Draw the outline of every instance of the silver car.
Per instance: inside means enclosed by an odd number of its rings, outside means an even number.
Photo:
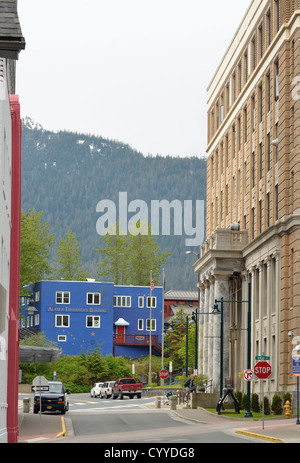
[[[112,393],[112,388],[115,384],[117,382],[113,381],[108,381],[110,382],[105,382],[102,387],[100,393],[100,398],[107,398],[111,397]]]

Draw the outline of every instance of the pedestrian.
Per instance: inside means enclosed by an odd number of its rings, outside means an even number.
[[[192,374],[191,373],[190,378],[188,378],[184,384],[186,392],[185,399],[186,403],[188,402],[190,395],[190,393],[194,391],[196,388],[196,386],[194,384],[194,375]]]

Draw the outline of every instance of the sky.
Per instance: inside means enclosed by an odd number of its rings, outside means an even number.
[[[69,0],[18,0],[18,12],[22,30],[26,43],[26,49],[20,53],[17,68],[16,90],[20,100],[22,117],[28,116],[48,130],[54,131],[63,130],[91,134],[123,142],[146,155],[186,157],[194,156],[201,157],[206,155],[207,128],[207,88],[250,4],[250,0]]]

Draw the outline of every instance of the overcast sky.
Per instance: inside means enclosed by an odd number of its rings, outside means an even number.
[[[180,156],[204,156],[206,148],[206,89],[230,42],[250,4],[250,0],[82,0],[18,0],[18,9],[23,35],[26,41],[26,49],[20,53],[17,68],[17,92],[20,97],[22,117],[29,116],[48,130],[67,130],[98,135],[127,143],[144,154]]]

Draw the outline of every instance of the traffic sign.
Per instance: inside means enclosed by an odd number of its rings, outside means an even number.
[[[163,379],[167,379],[169,375],[167,370],[163,369],[159,372],[159,375],[162,380]]]
[[[31,390],[33,392],[49,391],[49,384],[47,379],[43,376],[38,376],[36,377],[35,377],[32,383]]]
[[[39,385],[34,386],[32,384],[31,388],[31,391],[34,392],[50,391],[49,390],[49,385],[47,386],[37,386]]]
[[[243,376],[245,381],[251,381],[253,380],[253,376],[254,372],[255,371],[251,370],[247,369],[249,370],[245,370]]]
[[[293,355],[292,358],[292,364],[293,374],[296,376],[300,376],[300,356],[298,355]]]
[[[264,361],[260,361],[255,365],[254,369],[254,373],[258,379],[266,379],[271,375],[272,371],[271,366],[268,362]]]

